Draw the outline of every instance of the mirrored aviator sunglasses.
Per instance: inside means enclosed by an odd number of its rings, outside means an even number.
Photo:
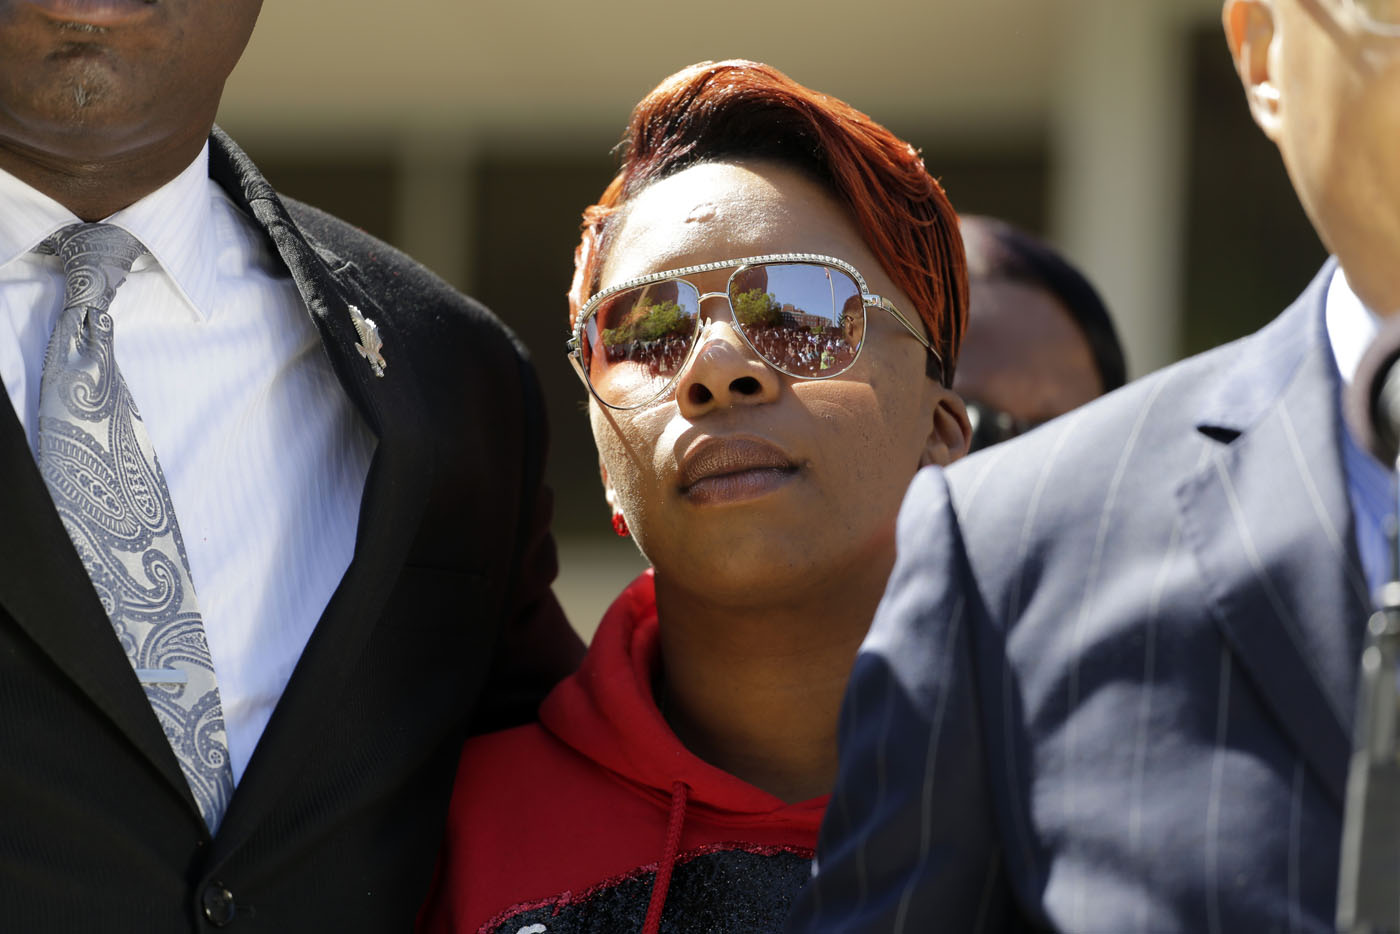
[[[590,391],[602,404],[615,409],[639,408],[663,396],[673,385],[693,353],[700,329],[701,305],[707,299],[724,297],[730,302],[733,326],[758,356],[780,372],[798,379],[822,379],[839,375],[854,365],[865,339],[865,305],[883,306],[931,351],[927,337],[887,300],[870,293],[858,271],[840,259],[816,254],[776,254],[703,265],[656,273],[624,282],[598,293],[581,309],[570,349],[571,358]],[[723,292],[703,293],[683,276],[734,267]]]

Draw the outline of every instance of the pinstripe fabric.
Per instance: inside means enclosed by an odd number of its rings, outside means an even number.
[[[792,915],[790,931],[1011,931],[1028,925],[1072,932],[1330,932],[1355,668],[1366,611],[1339,451],[1337,379],[1321,318],[1330,265],[1295,306],[1259,334],[1156,374],[1001,448],[915,479],[899,517],[899,561],[853,673],[841,727],[841,772],[819,853],[819,873]],[[855,899],[855,866],[862,865],[863,899]],[[816,920],[807,907],[819,897],[824,911]]]
[[[923,770],[923,788],[919,809],[919,840],[918,859],[913,876],[903,888],[895,918],[894,931],[899,934],[905,930],[911,901],[916,892],[919,877],[928,861],[932,846],[932,833],[933,814],[936,803],[934,796],[935,784],[933,779],[938,773],[938,758],[943,722],[947,707],[947,695],[941,695],[935,702],[934,714],[928,733],[928,747]],[[943,651],[943,657],[952,657],[962,625],[964,606],[960,603],[953,607]],[[995,861],[989,861],[991,867],[995,867]]]
[[[187,170],[158,191],[107,220],[133,233],[152,254],[139,259],[109,309],[121,332],[116,358],[160,459],[182,531],[222,697],[233,774],[238,781],[319,617],[349,564],[373,441],[337,382],[297,290],[255,226],[208,177],[208,146]],[[0,170],[0,360],[0,377],[32,445],[44,351],[62,303],[63,276],[56,259],[28,252],[45,237],[77,219],[60,205]]]
[[[1337,517],[1330,514],[1313,475],[1301,440],[1291,418],[1286,410],[1280,410],[1281,425],[1284,430],[1293,464],[1303,481],[1308,498],[1308,504],[1312,508],[1319,527],[1325,535],[1334,560],[1344,563],[1348,575],[1348,581],[1361,601],[1370,603],[1369,590],[1362,567],[1359,563],[1346,560],[1349,544],[1353,544],[1344,539],[1337,523]]]
[[[1301,900],[1302,886],[1301,870],[1302,850],[1304,843],[1302,836],[1302,822],[1305,784],[1306,780],[1303,761],[1299,760],[1294,767],[1293,794],[1290,809],[1289,858],[1288,862],[1289,872],[1288,898],[1289,914],[1288,930],[1292,932],[1301,931],[1303,927],[1302,904]]]
[[[1209,798],[1206,809],[1206,826],[1204,872],[1206,891],[1206,911],[1210,934],[1222,934],[1221,907],[1221,875],[1220,838],[1223,772],[1227,765],[1230,748],[1228,740],[1230,685],[1231,681],[1231,660],[1228,650],[1222,648],[1220,655],[1218,688],[1217,692],[1215,749],[1213,754]]]
[[[1080,698],[1079,660],[1082,656],[1084,632],[1092,625],[1091,614],[1094,608],[1095,591],[1103,564],[1105,544],[1110,530],[1123,480],[1147,419],[1152,415],[1154,404],[1168,383],[1162,381],[1150,393],[1129,433],[1108,488],[1099,521],[1093,550],[1086,573],[1084,590],[1071,634],[1076,662],[1072,666],[1068,689],[1067,706],[1072,709],[1078,705]],[[1079,747],[1077,733],[1082,727],[1077,719],[1072,719],[1067,726],[1067,756],[1073,767],[1078,768]],[[1083,783],[1072,780],[1065,782],[1066,810],[1073,813],[1079,806],[1073,796],[1083,791]],[[1072,913],[1076,924],[1082,923],[1086,893],[1083,886],[1076,890]],[[1150,686],[1144,686],[1144,694],[1150,693]]]

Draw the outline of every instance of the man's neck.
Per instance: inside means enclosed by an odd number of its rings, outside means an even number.
[[[133,204],[179,175],[199,154],[208,136],[207,132],[183,138],[163,140],[151,145],[98,159],[56,155],[26,147],[13,141],[0,139],[0,168],[61,204],[84,222],[99,221]]]

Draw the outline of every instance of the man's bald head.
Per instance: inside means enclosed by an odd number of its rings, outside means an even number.
[[[1338,256],[1356,293],[1378,314],[1400,312],[1400,159],[1396,155],[1400,136],[1400,37],[1391,34],[1400,23],[1400,2],[1388,0],[1227,0],[1222,13],[1227,41],[1255,121],[1279,149],[1301,203],[1326,247]]]

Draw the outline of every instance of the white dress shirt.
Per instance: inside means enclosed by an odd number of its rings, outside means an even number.
[[[137,262],[112,302],[115,356],[156,450],[180,524],[222,699],[233,773],[238,782],[312,631],[352,557],[361,498],[374,443],[334,376],[316,330],[286,269],[251,220],[208,178],[208,145],[190,167],[162,188],[105,220],[134,234],[150,252]],[[64,280],[57,258],[33,253],[36,244],[79,219],[55,201],[0,170],[0,379],[34,448],[41,373],[47,343],[62,304]]]
[[[1380,591],[1389,578],[1389,548],[1385,532],[1385,519],[1396,512],[1395,473],[1363,450],[1340,413],[1340,399],[1338,405],[1343,432],[1343,462],[1356,530],[1359,555],[1368,585],[1377,604]],[[1353,381],[1361,360],[1381,328],[1381,319],[1361,302],[1350,286],[1344,271],[1339,267],[1329,286],[1326,302],[1326,328],[1344,391]]]

